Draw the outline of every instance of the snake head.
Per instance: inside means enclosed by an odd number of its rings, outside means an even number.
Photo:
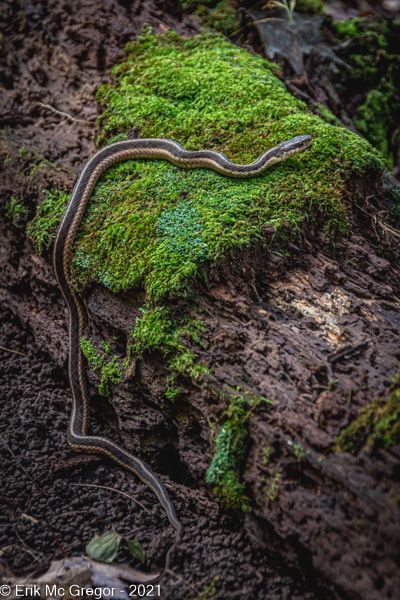
[[[312,136],[307,134],[303,135],[300,135],[293,138],[282,143],[279,147],[279,152],[287,156],[291,155],[295,153],[300,152],[304,150],[311,145],[312,141]]]

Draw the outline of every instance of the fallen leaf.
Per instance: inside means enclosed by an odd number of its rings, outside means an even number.
[[[92,558],[100,562],[111,563],[115,561],[117,557],[120,544],[122,539],[120,535],[111,531],[95,537],[86,545],[86,553]]]
[[[138,540],[134,538],[135,539],[127,540],[126,538],[125,542],[128,550],[133,557],[137,559],[142,563],[145,561],[145,554],[142,546]]]

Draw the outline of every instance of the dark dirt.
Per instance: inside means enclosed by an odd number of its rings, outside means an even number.
[[[312,230],[286,261],[280,254],[246,255],[212,273],[210,289],[200,290],[202,317],[208,331],[203,361],[212,365],[215,381],[201,389],[185,381],[183,399],[167,407],[164,400],[165,370],[160,355],[147,356],[130,378],[115,389],[112,406],[93,396],[93,431],[101,431],[144,457],[167,481],[187,531],[172,568],[175,574],[162,583],[166,599],[195,598],[216,577],[217,598],[327,598],[331,596],[370,599],[395,598],[398,582],[399,508],[399,449],[379,450],[372,458],[363,452],[355,456],[330,451],[336,435],[374,398],[385,394],[399,363],[398,337],[400,325],[399,274],[394,240],[385,224],[383,204],[365,205],[366,185],[363,194],[348,199],[353,211],[354,235],[334,253]],[[150,491],[115,468],[96,459],[76,456],[66,446],[69,395],[66,377],[66,314],[47,261],[36,256],[24,235],[24,225],[48,186],[70,188],[77,173],[94,148],[96,106],[92,93],[121,55],[123,44],[134,36],[145,22],[191,34],[198,27],[193,19],[180,15],[175,2],[61,1],[0,3],[5,38],[1,68],[4,91],[0,100],[1,157],[13,157],[5,166],[1,191],[2,203],[13,194],[22,194],[28,206],[28,215],[13,226],[3,215],[0,221],[0,251],[1,345],[27,356],[2,351],[1,388],[3,392],[2,503],[0,573],[4,577],[42,571],[51,559],[81,553],[94,532],[113,527],[121,534],[135,534],[144,544],[151,569],[157,569],[167,542],[165,519]],[[220,409],[214,391],[228,383],[273,399],[274,406],[257,410],[249,423],[250,437],[244,477],[253,509],[246,517],[221,511],[203,481],[211,456],[209,421]],[[87,296],[94,336],[112,338],[115,334],[122,348],[143,299],[134,293],[116,297],[94,287]],[[94,488],[72,486],[85,483],[115,487],[142,501],[149,512],[118,494]],[[50,161],[33,175],[29,170],[33,151]],[[39,101],[86,122],[76,122],[37,105]],[[265,447],[272,447],[271,462],[263,465],[262,454]],[[19,156],[18,146],[28,147],[28,157]],[[300,457],[292,449],[297,442],[303,449]],[[276,494],[267,483],[276,480]]]
[[[151,492],[142,484],[125,475],[117,468],[95,458],[76,455],[68,447],[65,434],[68,423],[69,392],[64,372],[35,345],[33,337],[9,312],[3,311],[0,317],[0,344],[9,350],[0,350],[1,368],[2,411],[0,452],[2,468],[0,500],[0,542],[1,548],[0,573],[7,581],[7,576],[41,573],[51,560],[83,553],[86,544],[95,534],[112,528],[122,535],[138,538],[142,543],[154,572],[162,563],[161,556],[168,540],[166,520]],[[239,519],[221,513],[216,503],[204,491],[188,488],[170,481],[169,486],[186,528],[184,540],[178,551],[171,575],[162,582],[163,598],[194,598],[215,578],[219,598],[236,598],[239,591],[253,598],[313,598],[298,570],[280,565],[276,558],[252,545]],[[108,486],[137,498],[144,508],[117,493],[81,484]],[[92,429],[110,435],[104,420]]]

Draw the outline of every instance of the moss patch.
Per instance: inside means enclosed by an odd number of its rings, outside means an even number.
[[[301,12],[309,14],[316,14],[321,13],[324,7],[322,0],[297,0],[295,8],[298,12]]]
[[[46,192],[44,199],[38,207],[35,218],[28,224],[27,231],[27,235],[33,242],[39,254],[49,247],[54,237],[65,207],[70,195],[63,191],[57,190],[50,190]]]
[[[236,32],[240,29],[240,24],[236,9],[232,0],[182,0],[181,4],[183,11],[187,14],[192,14],[196,15],[204,27],[213,29],[226,35],[230,35]]]
[[[22,199],[13,196],[5,203],[5,213],[8,219],[12,221],[13,224],[18,224],[23,218],[27,213],[27,208],[24,203]]]
[[[101,88],[98,95],[103,111],[100,121],[102,142],[128,132],[135,124],[143,137],[166,137],[177,139],[189,149],[209,148],[220,150],[237,162],[249,162],[270,147],[297,134],[308,133],[315,137],[311,149],[270,170],[261,177],[248,180],[233,180],[203,169],[184,171],[162,161],[131,161],[115,166],[106,173],[96,188],[84,221],[74,260],[75,277],[82,287],[95,280],[116,292],[138,285],[144,286],[150,299],[157,301],[184,293],[193,279],[203,273],[205,264],[262,239],[262,226],[268,223],[294,237],[307,221],[320,224],[332,240],[343,234],[347,227],[346,207],[343,200],[347,178],[382,168],[378,155],[363,139],[342,128],[328,124],[309,112],[305,104],[291,96],[274,74],[272,66],[263,59],[236,47],[218,35],[208,34],[186,39],[170,32],[160,37],[148,32],[127,47],[127,60],[113,69],[114,83]]]
[[[107,341],[103,342],[101,350],[95,348],[94,344],[89,340],[85,338],[81,338],[81,349],[91,368],[100,375],[100,380],[98,389],[100,394],[107,397],[111,395],[112,390],[112,386],[117,384],[122,380],[123,372],[119,357],[116,355],[111,356],[111,348]]]
[[[245,453],[248,434],[246,425],[252,411],[262,402],[271,403],[267,398],[241,395],[239,391],[236,396],[231,399],[229,406],[224,415],[226,417],[216,438],[214,455],[206,474],[206,483],[213,485],[214,492],[222,501],[227,508],[236,508],[244,511],[248,510],[248,499],[245,494],[244,486],[240,478],[240,469]]]
[[[336,449],[345,451],[356,452],[363,447],[370,452],[374,447],[379,445],[387,447],[400,443],[400,371],[394,381],[389,395],[384,399],[379,399],[374,401],[364,408],[360,416],[348,427],[341,433],[337,440]]]
[[[400,117],[400,101],[398,91],[400,83],[400,58],[398,52],[398,40],[400,33],[400,22],[389,22],[383,19],[357,18],[333,23],[334,32],[342,39],[347,39],[348,43],[341,53],[342,57],[351,68],[348,73],[343,71],[341,84],[343,88],[342,93],[346,102],[346,98],[357,97],[362,99],[354,111],[353,119],[356,127],[386,158],[388,166],[392,167],[398,152],[398,142],[396,134]]]
[[[137,321],[132,336],[131,350],[141,357],[145,351],[157,350],[163,353],[166,360],[169,373],[167,380],[166,397],[171,400],[175,399],[180,391],[177,382],[178,375],[185,375],[196,380],[208,371],[202,364],[198,362],[192,350],[187,347],[190,342],[201,345],[201,336],[203,329],[200,322],[188,318],[172,319],[170,308],[160,307],[143,307],[142,315]]]

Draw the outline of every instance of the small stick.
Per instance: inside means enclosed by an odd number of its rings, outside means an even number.
[[[5,347],[1,345],[0,346],[0,350],[2,350],[11,353],[19,355],[25,357],[27,356],[27,354],[22,352]]]
[[[14,530],[16,535],[21,543],[23,549],[35,560],[40,563],[40,558],[37,557],[39,556],[43,556],[43,552],[39,552],[39,555],[35,555],[35,554],[29,547],[21,537],[19,533],[15,527],[14,526]]]
[[[106,490],[115,492],[128,498],[137,504],[142,508],[149,514],[149,510],[140,502],[136,499],[125,492],[122,491],[112,487],[100,485],[98,484],[89,484],[85,483],[77,484],[72,483],[71,485],[74,487],[88,487],[104,489]]]
[[[368,340],[364,340],[353,344],[347,344],[343,347],[329,354],[327,358],[328,362],[332,364],[339,361],[343,358],[352,356],[355,353],[365,348],[369,344]]]
[[[61,111],[52,106],[51,105],[40,102],[36,102],[36,106],[37,105],[54,113],[70,120],[73,122],[86,124],[93,125],[93,122],[86,120],[76,118],[69,114],[63,111]]]
[[[39,523],[39,521],[35,518],[28,514],[22,512],[20,516],[20,517],[30,521],[31,522],[35,524]]]

